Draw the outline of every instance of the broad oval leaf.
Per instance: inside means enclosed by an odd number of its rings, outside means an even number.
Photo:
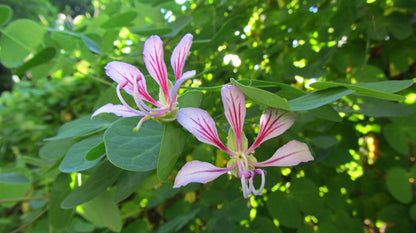
[[[106,149],[107,158],[115,165],[125,170],[138,171],[148,171],[156,168],[164,129],[163,125],[152,120],[145,121],[138,132],[134,134],[133,129],[137,124],[140,118],[134,117],[122,118],[114,122],[106,131],[104,135],[104,141]]]
[[[7,23],[8,23],[12,16],[13,10],[9,6],[5,5],[0,5],[0,26],[5,25]]]

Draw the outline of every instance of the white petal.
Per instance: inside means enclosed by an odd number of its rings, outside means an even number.
[[[107,104],[101,107],[94,112],[91,117],[93,117],[99,114],[104,113],[112,113],[118,116],[125,117],[141,116],[145,115],[138,111],[133,111],[129,109],[123,105],[114,105],[110,103]]]
[[[211,181],[230,170],[230,168],[219,168],[211,164],[206,162],[196,161],[192,161],[187,163],[181,168],[176,177],[174,186],[172,187],[177,188],[186,185],[190,183],[206,183]]]
[[[260,122],[259,131],[258,135],[255,141],[252,145],[247,151],[248,154],[253,151],[258,146],[265,141],[280,135],[292,126],[295,120],[296,116],[295,112],[290,112],[283,110],[277,109],[267,108],[260,118]]]
[[[164,56],[163,43],[159,36],[154,35],[150,37],[146,40],[144,45],[143,56],[146,67],[149,73],[153,78],[159,85],[162,91],[166,98],[169,98],[168,93],[169,95],[168,88],[168,79],[166,65],[164,61]]]
[[[249,162],[250,165],[256,167],[265,167],[274,166],[281,167],[294,166],[302,162],[310,161],[314,159],[307,145],[304,143],[294,140],[292,140],[277,150],[273,156],[267,160],[262,162]]]
[[[136,76],[138,81],[144,79],[144,77],[140,70],[133,66],[129,64],[122,62],[116,61],[115,61],[108,63],[105,67],[106,73],[109,77],[119,84],[125,84],[124,88],[123,88],[128,94],[132,95],[133,93],[133,83]]]
[[[175,80],[177,80],[181,78],[182,71],[192,43],[193,36],[189,33],[188,32],[181,40],[175,48],[172,54],[171,59],[171,64],[174,71],[175,76]]]
[[[178,112],[177,117],[177,121],[185,128],[195,136],[199,141],[216,146],[220,149],[231,155],[234,153],[224,146],[224,145],[220,140],[217,131],[216,127],[215,122],[209,114],[204,110],[197,108],[181,108]]]
[[[233,130],[236,138],[237,149],[241,152],[242,147],[241,140],[242,134],[242,130],[246,113],[245,101],[245,97],[242,91],[236,87],[231,85],[224,85],[221,90],[222,102],[223,102],[225,115]]]

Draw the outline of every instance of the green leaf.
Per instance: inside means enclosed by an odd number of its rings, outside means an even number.
[[[52,227],[56,229],[60,229],[64,228],[70,224],[72,220],[73,213],[73,209],[62,209],[60,205],[65,198],[71,191],[70,185],[71,181],[71,178],[69,174],[65,174],[61,173],[56,178],[52,184],[50,195],[49,204],[48,217],[49,223]]]
[[[342,119],[337,111],[336,111],[329,105],[325,105],[314,109],[308,110],[308,112],[315,116],[323,119],[332,121],[337,122],[341,122],[342,120]]]
[[[188,15],[183,15],[178,17],[177,17],[175,21],[169,24],[168,25],[169,28],[172,28],[172,32],[164,36],[164,37],[171,38],[169,37],[174,37],[186,26],[192,21],[192,17]]]
[[[96,169],[81,186],[73,190],[65,199],[60,206],[65,209],[72,208],[89,201],[97,196],[105,190],[116,181],[120,174],[121,174],[122,170],[112,165],[111,163],[106,162],[97,167]]]
[[[0,173],[0,181],[1,183],[10,184],[26,184],[30,183],[30,181],[27,177],[22,174],[15,172],[10,172],[8,173]]]
[[[0,43],[1,51],[0,55],[0,59],[3,65],[9,68],[14,68],[22,64],[29,54],[34,54],[37,48],[41,43],[43,39],[44,31],[40,25],[34,21],[26,19],[19,19],[11,23],[2,31],[2,35]]]
[[[60,128],[58,132],[58,135],[54,137],[45,139],[46,140],[48,141],[53,140],[57,140],[77,137],[84,136],[98,132],[106,128],[110,125],[110,122],[100,118],[92,118],[92,120],[89,116],[85,116],[85,117],[80,118],[64,124]]]
[[[93,161],[98,159],[102,156],[105,155],[105,145],[103,141],[100,142],[100,143],[94,146],[86,152],[85,159],[89,161]]]
[[[98,54],[100,54],[100,49],[98,45],[92,40],[88,37],[83,34],[80,34],[82,40],[91,52]]]
[[[195,107],[196,108],[200,106],[203,97],[203,93],[204,92],[195,90],[196,91],[188,91],[184,93],[178,97],[178,103],[179,108],[191,107]]]
[[[309,110],[317,108],[329,103],[334,102],[334,101],[339,99],[344,96],[348,95],[354,92],[353,90],[349,90],[345,88],[339,87],[335,88],[330,88],[323,90],[317,91],[300,97],[295,99],[289,100],[288,103],[289,104],[292,111]]]
[[[107,158],[115,165],[126,170],[139,171],[148,171],[156,168],[163,134],[163,125],[152,120],[145,121],[137,133],[133,132],[133,128],[135,128],[140,118],[134,117],[122,118],[114,122],[106,131],[104,135],[104,141],[106,149]]]
[[[406,129],[408,128],[407,124],[403,124],[399,122],[392,122],[394,123],[390,123],[383,126],[382,131],[383,135],[387,141],[390,146],[398,152],[403,155],[408,155],[410,151],[410,148],[407,139]]]
[[[1,182],[0,183],[0,201],[3,200],[7,200],[20,198],[24,197],[27,192],[28,192],[31,186],[31,184],[29,183],[9,184]],[[2,203],[2,207],[8,208],[13,206],[18,202],[16,201],[12,202],[8,201],[6,203]],[[3,190],[7,190],[7,192],[5,191]]]
[[[12,16],[13,11],[9,6],[5,5],[0,5],[0,26],[7,24],[10,20]]]
[[[410,175],[409,174],[404,168],[400,167],[394,167],[387,171],[386,182],[386,184],[387,188],[393,197],[400,202],[406,204],[410,203],[412,199],[412,186],[409,180]]]
[[[178,232],[188,223],[195,218],[196,215],[199,211],[199,209],[196,209],[191,212],[187,214],[180,215],[167,222],[160,227],[157,232],[160,233],[167,233]]]
[[[274,108],[287,110],[291,110],[289,105],[284,99],[279,96],[264,90],[253,87],[243,85],[235,80],[231,79],[232,84],[233,84],[241,90],[244,94],[255,102],[259,104]]]
[[[105,227],[111,230],[111,231],[120,232],[122,228],[122,221],[121,217],[120,212],[116,204],[112,202],[112,198],[109,192],[106,191],[101,193],[101,194],[90,201],[86,203],[81,206],[82,212],[81,210],[81,215],[96,226]]]
[[[186,136],[181,129],[177,127],[174,123],[166,123],[162,141],[160,149],[157,167],[157,174],[160,181],[166,181],[170,173],[174,167],[179,156],[182,152],[185,144],[185,140]]]
[[[416,203],[412,204],[409,210],[409,213],[411,218],[415,223],[416,221]]]
[[[294,179],[290,187],[290,194],[293,195],[294,200],[298,203],[299,209],[306,214],[317,216],[322,208],[323,206],[322,201],[319,195],[319,190],[317,185],[311,180],[306,178],[300,179]]]
[[[271,216],[279,221],[279,223],[285,226],[293,228],[297,228],[301,225],[302,219],[301,214],[299,208],[297,204],[293,198],[289,198],[288,194],[278,191],[270,194],[269,199],[266,204],[266,206]]]
[[[131,195],[148,176],[151,172],[139,172],[125,171],[121,174],[119,182],[117,183],[117,187],[116,192],[114,198],[114,202],[118,203],[119,202],[125,199]]]
[[[274,225],[272,219],[257,215],[250,226],[251,230],[253,230],[253,232],[272,233],[282,233],[282,231]]]
[[[354,113],[358,113],[363,114],[367,116],[378,117],[389,117],[408,116],[412,114],[413,113],[412,109],[411,109],[405,105],[400,103],[383,100],[369,97],[362,97],[362,103],[358,104],[359,109]]]
[[[41,158],[48,159],[52,160],[59,159],[65,155],[70,148],[75,142],[75,140],[71,139],[63,139],[59,140],[48,141],[39,149],[39,155]]]
[[[22,75],[28,70],[34,67],[42,64],[47,62],[51,60],[55,57],[56,53],[56,49],[52,47],[48,47],[43,49],[39,52],[17,69],[16,69],[14,73],[19,76]]]
[[[391,94],[391,92],[396,92],[405,89],[413,84],[413,80],[405,80],[401,81],[387,81],[368,83],[347,84],[345,83],[321,82],[317,82],[310,85],[312,87],[320,90],[335,87],[344,87],[355,91],[356,92],[353,94],[368,96],[388,100],[392,100],[399,101],[404,99],[404,96],[397,95],[395,94]]]
[[[126,11],[128,12],[124,12],[111,17],[106,21],[101,24],[100,27],[108,29],[109,28],[118,27],[129,26],[134,19],[136,18],[137,14],[135,11]]]
[[[60,170],[65,173],[78,172],[88,169],[95,166],[100,160],[96,160],[92,161],[86,160],[86,156],[90,149],[99,145],[102,141],[102,135],[98,135],[83,140],[75,144],[70,148],[60,164],[59,167]]]
[[[399,40],[403,40],[407,38],[412,35],[412,25],[410,21],[409,22],[409,17],[404,14],[403,14],[398,11],[394,11],[394,12],[387,16],[387,28],[392,35]]]

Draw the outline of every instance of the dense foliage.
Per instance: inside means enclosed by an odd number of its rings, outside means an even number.
[[[415,180],[416,176],[416,134],[414,81],[416,70],[416,2],[412,0],[312,0],[308,1],[286,0],[221,0],[194,0],[64,1],[7,0],[0,7],[0,76],[1,84],[0,111],[0,232],[298,232],[302,233],[323,232],[416,232]],[[104,66],[111,61],[121,61],[138,67],[146,77],[150,94],[156,98],[159,88],[146,71],[142,54],[144,42],[149,36],[156,34],[163,38],[166,64],[179,40],[187,33],[193,34],[193,43],[184,70],[196,70],[196,76],[185,83],[179,91],[179,107],[199,107],[208,111],[217,123],[222,141],[226,143],[229,128],[222,105],[220,90],[225,83],[237,86],[245,95],[248,102],[244,131],[250,144],[256,139],[260,115],[266,107],[280,108],[297,112],[297,121],[285,134],[262,144],[255,153],[258,160],[263,161],[272,155],[277,148],[294,139],[307,143],[314,157],[314,161],[287,168],[267,168],[267,180],[263,195],[243,199],[239,180],[226,175],[206,184],[192,184],[179,188],[172,188],[177,173],[186,162],[194,160],[206,161],[221,167],[226,166],[227,155],[213,146],[203,144],[176,122],[145,121],[138,133],[131,132],[138,122],[138,117],[122,118],[106,113],[90,119],[93,111],[107,103],[119,104],[113,81],[104,73]]]

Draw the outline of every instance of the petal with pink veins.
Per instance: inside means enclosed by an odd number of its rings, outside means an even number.
[[[122,105],[114,105],[110,103],[107,104],[101,107],[94,112],[91,117],[93,117],[99,114],[104,113],[112,113],[118,116],[125,117],[143,116],[144,114],[137,110],[127,108],[126,106]]]
[[[216,127],[215,122],[209,114],[204,110],[197,108],[181,108],[178,112],[177,117],[177,121],[185,128],[190,132],[200,141],[204,143],[210,144],[215,146],[227,153],[233,155],[234,153],[227,148],[220,140],[217,131]]]
[[[175,181],[174,188],[178,188],[186,185],[190,183],[206,183],[211,181],[231,170],[235,167],[223,168],[219,168],[207,162],[196,161],[192,161],[187,163],[181,168],[176,177]]]
[[[180,79],[182,75],[182,73],[185,63],[187,57],[192,43],[193,36],[189,33],[188,32],[181,40],[175,48],[172,54],[171,59],[171,64],[174,71],[175,79],[176,80]]]
[[[136,77],[137,77],[138,82],[142,79],[144,79],[144,77],[140,70],[135,67],[135,66],[122,62],[116,61],[112,61],[105,66],[106,74],[112,79],[120,85],[124,86],[123,88],[128,94],[133,95],[133,84]]]
[[[295,112],[290,112],[283,110],[277,109],[267,108],[260,118],[260,123],[258,136],[252,145],[247,151],[247,153],[250,153],[262,143],[267,140],[279,136],[292,126],[295,120],[296,116]]]
[[[254,167],[267,167],[274,166],[281,167],[294,166],[302,162],[310,161],[314,159],[307,145],[304,143],[294,140],[292,140],[277,150],[272,157],[265,161],[261,162],[249,162],[250,165]]]
[[[196,71],[194,70],[190,71],[188,71],[184,73],[180,79],[176,80],[175,84],[174,85],[171,89],[170,92],[170,94],[172,101],[171,105],[175,103],[177,99],[178,91],[183,82],[190,78],[192,78],[196,73]]]
[[[231,85],[224,85],[221,90],[222,102],[223,102],[225,115],[233,130],[236,138],[237,150],[241,152],[242,148],[241,139],[243,126],[246,113],[246,110],[245,103],[246,105],[244,93],[236,87]]]
[[[152,77],[159,85],[162,91],[166,98],[169,98],[168,80],[166,65],[164,61],[164,56],[163,43],[159,36],[153,35],[146,40],[144,45],[143,54],[145,65],[149,73]]]

